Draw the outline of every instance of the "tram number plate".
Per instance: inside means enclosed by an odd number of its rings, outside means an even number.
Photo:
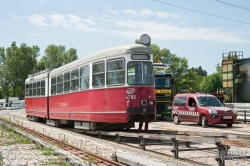
[[[223,116],[223,119],[232,119],[232,116]]]

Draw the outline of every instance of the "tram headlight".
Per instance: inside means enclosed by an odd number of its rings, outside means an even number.
[[[147,104],[147,100],[143,99],[141,101],[141,105],[144,106],[148,105]]]
[[[148,103],[150,106],[153,105],[153,101],[149,100],[151,101],[148,101]]]

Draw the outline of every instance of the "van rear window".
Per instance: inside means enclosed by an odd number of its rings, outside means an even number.
[[[188,97],[176,97],[174,100],[174,106],[185,106],[187,98]]]

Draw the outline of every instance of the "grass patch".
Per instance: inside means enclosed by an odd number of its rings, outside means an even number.
[[[59,158],[51,159],[47,160],[49,161],[44,161],[40,164],[44,166],[55,164],[59,166],[71,166],[71,164],[67,163],[64,158],[60,157]]]
[[[3,160],[3,156],[1,151],[0,154],[0,166],[2,166],[4,164]]]

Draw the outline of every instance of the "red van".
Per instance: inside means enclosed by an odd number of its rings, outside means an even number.
[[[175,124],[179,124],[181,122],[195,122],[202,126],[203,127],[207,127],[209,123],[210,124],[225,124],[229,127],[233,127],[232,126],[236,121],[237,116],[235,112],[230,108],[224,106],[218,98],[212,95],[206,94],[194,93],[196,94],[179,94],[175,95],[174,100],[172,106],[172,117]]]

